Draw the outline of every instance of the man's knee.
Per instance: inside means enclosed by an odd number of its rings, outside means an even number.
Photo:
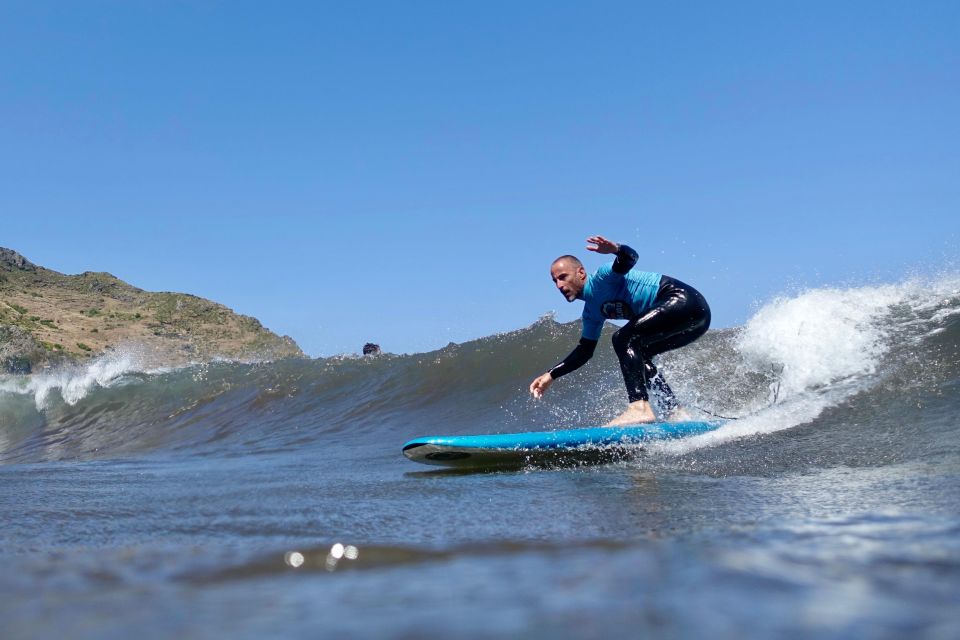
[[[623,327],[614,333],[612,337],[612,342],[614,350],[618,357],[622,358],[627,355],[628,350],[630,347],[630,341],[632,334],[627,327]]]
[[[629,324],[623,327],[613,334],[612,339],[613,347],[616,353],[621,359],[625,356],[629,356],[632,358],[639,358],[645,361],[650,359],[645,355],[648,351],[648,346],[642,335],[638,334]]]

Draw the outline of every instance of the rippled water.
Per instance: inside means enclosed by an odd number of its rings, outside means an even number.
[[[4,638],[255,637],[488,637],[502,633],[530,637],[903,637],[956,638],[960,632],[960,288],[956,279],[846,290],[818,290],[768,304],[744,327],[716,332],[663,360],[663,370],[685,400],[705,410],[742,417],[707,435],[649,447],[627,461],[588,467],[458,474],[412,464],[399,454],[403,441],[431,433],[485,433],[596,424],[618,412],[625,400],[611,351],[603,347],[590,365],[557,383],[545,401],[531,401],[524,392],[531,377],[563,356],[576,339],[577,327],[544,320],[530,328],[426,354],[254,364],[216,363],[172,371],[145,371],[132,351],[80,370],[0,380],[0,603],[0,633]]]

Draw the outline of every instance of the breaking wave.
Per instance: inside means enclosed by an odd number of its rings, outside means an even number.
[[[530,380],[564,356],[578,339],[579,323],[558,324],[547,315],[530,327],[422,354],[294,360],[254,364],[215,362],[174,369],[148,369],[134,349],[113,353],[76,368],[23,376],[0,376],[0,461],[9,463],[112,457],[170,452],[193,455],[242,455],[345,443],[394,450],[406,439],[430,433],[486,433],[585,426],[602,423],[621,411],[626,401],[612,349],[601,346],[593,362],[555,384],[543,401],[533,401],[525,392]],[[768,302],[742,327],[712,331],[692,346],[661,356],[660,368],[693,414],[736,417],[714,432],[685,440],[661,443],[649,448],[653,458],[681,461],[698,451],[803,428],[813,435],[805,458],[820,460],[869,431],[882,433],[888,444],[880,459],[923,454],[916,431],[926,427],[936,446],[950,446],[951,415],[955,415],[960,354],[960,278],[952,277],[879,286],[815,289]],[[765,463],[787,464],[797,448],[781,440],[784,458],[765,452]]]

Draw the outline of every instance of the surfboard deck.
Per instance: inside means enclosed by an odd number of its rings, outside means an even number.
[[[718,429],[720,422],[692,422],[654,423],[622,427],[593,427],[564,430],[485,435],[431,436],[414,439],[403,445],[403,454],[410,460],[424,464],[463,468],[566,464],[605,462],[622,458],[646,442],[687,437]]]

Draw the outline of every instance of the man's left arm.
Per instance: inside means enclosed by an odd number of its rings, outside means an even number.
[[[616,258],[612,266],[613,272],[623,276],[632,269],[636,264],[638,260],[638,253],[627,245],[617,243],[607,239],[602,236],[593,236],[588,239],[588,244],[587,249],[594,252],[602,254],[615,254]]]
[[[616,253],[616,258],[612,266],[612,271],[623,276],[630,271],[636,264],[638,260],[638,255],[636,251],[624,244],[620,244]]]

